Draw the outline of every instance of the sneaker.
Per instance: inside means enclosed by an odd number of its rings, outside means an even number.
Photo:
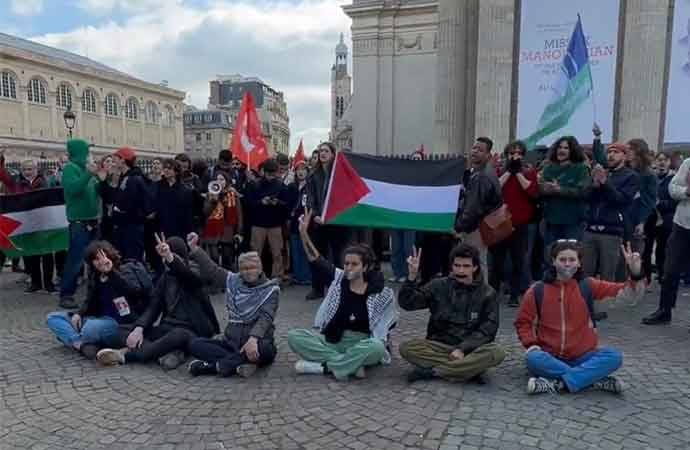
[[[60,299],[59,306],[64,309],[75,309],[79,308],[79,306],[75,300],[71,297],[64,297]]]
[[[248,364],[242,364],[236,368],[237,375],[243,378],[248,378],[250,377],[256,372],[257,368],[256,364],[246,363]]]
[[[215,364],[211,364],[207,362],[200,360],[193,360],[188,366],[188,371],[192,376],[209,375],[214,375],[218,373],[217,369]]]
[[[158,361],[159,365],[166,371],[175,369],[185,362],[186,357],[184,353],[179,350],[175,350],[159,358]]]
[[[42,290],[42,289],[40,286],[30,285],[24,290],[24,293],[29,294],[35,293]]]
[[[592,388],[598,390],[619,394],[622,393],[625,387],[624,383],[621,380],[614,376],[609,376],[598,381],[592,385]]]
[[[432,380],[435,376],[434,372],[432,368],[427,368],[415,367],[412,371],[407,374],[407,380],[409,383],[413,383],[417,381],[426,380]]]
[[[362,366],[355,372],[354,377],[358,379],[365,379],[366,377],[366,371],[364,367],[365,366]]]
[[[324,374],[324,366],[320,363],[303,360],[298,360],[295,364],[295,371],[299,374]]]
[[[109,349],[102,349],[96,354],[96,358],[98,362],[105,366],[112,366],[120,364],[125,364],[125,359],[123,350]]]
[[[528,379],[527,389],[527,393],[530,394],[553,393],[554,394],[560,393],[564,388],[563,382],[559,380],[551,380],[544,378],[533,378]]]
[[[321,299],[325,296],[324,295],[323,291],[319,292],[313,289],[306,295],[305,299],[308,300],[317,300]]]

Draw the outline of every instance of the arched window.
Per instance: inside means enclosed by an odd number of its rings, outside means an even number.
[[[118,105],[118,97],[114,94],[107,94],[105,102],[105,114],[112,116],[119,116]]]
[[[72,107],[72,98],[71,91],[69,86],[65,84],[59,84],[57,92],[57,97],[56,102],[58,106],[68,109]]]
[[[83,94],[82,99],[82,110],[86,112],[95,113],[97,112],[96,105],[96,97],[95,92],[91,89],[86,89]]]
[[[30,80],[28,92],[28,101],[36,103],[45,104],[47,103],[46,96],[46,89],[44,84],[38,78],[34,78]]]
[[[12,73],[4,70],[1,74],[0,83],[0,96],[9,98],[17,99],[16,90],[16,78]]]
[[[163,125],[166,126],[173,126],[174,124],[174,112],[172,108],[168,105],[164,108],[163,121]]]
[[[151,102],[147,102],[145,109],[145,120],[147,123],[158,124],[158,109],[155,103],[150,101]]]
[[[138,119],[138,103],[136,99],[131,96],[127,101],[125,105],[125,116],[127,119],[136,120]]]

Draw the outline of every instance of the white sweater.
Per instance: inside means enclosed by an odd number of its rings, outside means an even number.
[[[687,230],[690,230],[690,197],[688,194],[688,175],[690,172],[690,157],[684,161],[676,174],[671,181],[668,188],[670,196],[675,200],[679,201],[674,218],[674,223]]]

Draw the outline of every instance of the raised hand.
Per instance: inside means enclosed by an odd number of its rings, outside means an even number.
[[[102,249],[97,252],[96,257],[95,266],[98,271],[103,274],[109,274],[113,269],[113,265],[112,261],[105,253]]]
[[[165,239],[165,236],[162,232],[160,235],[157,233],[153,233],[156,240],[157,245],[156,246],[156,250],[160,257],[165,261],[169,263],[173,261],[174,257],[170,249],[170,248]]]
[[[632,248],[630,243],[628,241],[627,245],[622,245],[621,248],[626,264],[630,270],[631,274],[636,277],[639,277],[642,273],[642,260],[641,256],[639,252],[633,252]]]
[[[602,132],[598,124],[594,122],[592,131],[594,136],[598,138],[599,137],[601,136]]]
[[[298,229],[301,234],[308,234],[308,229],[312,219],[312,211],[309,207],[304,209],[304,214],[300,216],[299,220]]]
[[[408,269],[408,280],[412,281],[416,280],[419,272],[420,262],[421,261],[422,249],[417,249],[416,246],[413,246],[412,253],[407,259]]]
[[[196,251],[199,247],[199,237],[197,233],[192,232],[188,234],[186,239],[190,250],[190,252],[192,252]]]

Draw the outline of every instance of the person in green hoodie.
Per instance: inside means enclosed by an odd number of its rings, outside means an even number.
[[[87,248],[90,243],[98,238],[99,230],[98,224],[101,214],[101,200],[98,190],[99,180],[97,174],[97,166],[88,160],[90,146],[86,141],[78,139],[72,139],[67,142],[67,152],[70,160],[63,169],[62,178],[67,219],[69,223],[69,247],[62,278],[60,293],[60,307],[67,309],[76,309],[79,305],[75,302],[74,297],[77,287],[77,279],[81,270]]]
[[[548,159],[539,177],[539,188],[543,200],[544,222],[545,226],[544,237],[544,247],[547,254],[552,243],[562,239],[572,239],[580,241],[583,235],[586,206],[585,198],[587,189],[591,184],[591,177],[585,163],[584,152],[575,137],[565,136],[557,140],[550,150]]]

